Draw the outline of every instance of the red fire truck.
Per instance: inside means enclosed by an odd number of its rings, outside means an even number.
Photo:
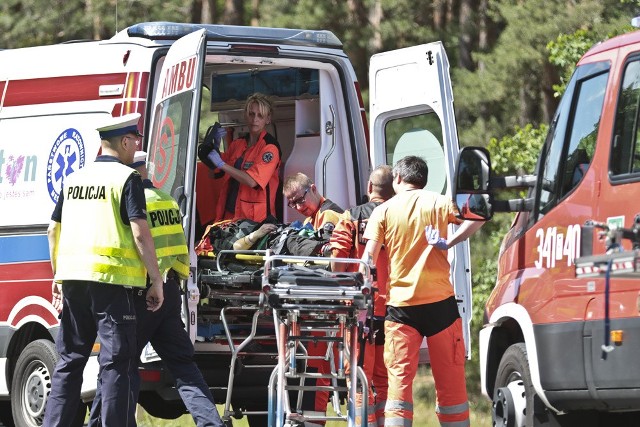
[[[456,200],[461,210],[476,219],[487,219],[496,211],[519,211],[500,248],[496,285],[486,303],[485,324],[480,333],[480,365],[483,391],[493,402],[493,419],[496,426],[634,426],[640,424],[640,276],[637,272],[639,265],[631,252],[633,239],[619,239],[624,250],[632,254],[624,274],[615,274],[616,263],[609,275],[602,257],[608,248],[589,224],[595,222],[608,231],[637,229],[637,216],[640,212],[640,44],[640,32],[632,32],[595,45],[581,58],[553,119],[533,176],[492,177],[488,151],[477,148],[467,148],[460,153],[457,174]],[[526,199],[500,200],[495,197],[495,189],[529,187]]]

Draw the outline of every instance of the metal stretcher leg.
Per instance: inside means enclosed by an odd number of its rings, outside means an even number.
[[[232,396],[236,365],[238,359],[238,355],[256,336],[258,320],[260,314],[260,310],[255,308],[241,307],[225,307],[221,310],[220,315],[231,352],[231,356],[230,369],[227,389],[223,419],[225,420],[229,420],[233,413],[231,410],[231,400]],[[237,346],[235,346],[225,314],[230,310],[252,310],[256,312],[252,315],[251,329],[249,335]]]
[[[362,420],[361,427],[367,427],[367,407],[357,408],[356,403],[357,389],[361,389],[363,399],[368,400],[368,383],[362,368],[357,366],[357,326],[355,319],[351,319],[344,315],[337,316],[338,329],[324,329],[325,336],[303,338],[300,334],[299,316],[294,310],[281,315],[274,308],[274,321],[276,325],[278,349],[278,364],[270,378],[269,391],[269,426],[279,427],[294,425],[300,425],[306,421],[336,420],[345,421],[349,427],[356,427],[356,418]],[[302,372],[300,364],[309,360],[303,340],[311,342],[322,339],[328,342],[326,357],[331,367],[331,386],[305,386],[305,379],[321,375]],[[332,393],[332,405],[336,416],[307,417],[300,412],[303,393],[322,389]],[[344,358],[349,358],[349,364],[357,369],[350,369],[346,388],[339,385],[338,381],[342,379],[346,380]],[[347,391],[347,410],[345,415],[341,412],[339,392]],[[289,404],[289,391],[297,391],[298,399],[293,411]],[[298,380],[297,385],[290,385],[287,380]],[[338,348],[338,356],[334,357],[334,343]],[[349,324],[349,333],[345,333]],[[316,331],[323,330],[319,327]]]

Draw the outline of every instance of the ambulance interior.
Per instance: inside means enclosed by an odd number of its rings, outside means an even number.
[[[207,129],[218,120],[227,131],[227,136],[221,147],[223,151],[232,141],[248,131],[245,123],[244,108],[247,97],[257,92],[267,95],[274,105],[271,123],[267,127],[267,131],[278,140],[281,152],[280,186],[277,199],[276,215],[280,221],[287,223],[304,218],[295,210],[287,207],[282,195],[282,183],[285,177],[298,172],[306,174],[313,180],[321,194],[344,207],[356,204],[356,199],[353,164],[343,96],[337,70],[331,65],[317,62],[286,59],[235,58],[234,62],[220,63],[220,57],[214,57],[204,66],[203,89],[199,135],[201,143]],[[197,199],[196,203],[201,225],[210,222],[213,213],[211,207],[217,205],[218,187],[212,177],[213,173],[199,161],[196,182]]]

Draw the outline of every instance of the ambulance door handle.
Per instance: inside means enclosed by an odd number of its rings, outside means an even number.
[[[336,141],[335,128],[335,110],[333,105],[328,105],[331,113],[331,121],[326,122],[325,127],[325,132],[331,136],[331,145],[329,150],[323,160],[323,189],[323,194],[326,198],[327,190],[327,163],[329,158],[332,154],[335,148]]]

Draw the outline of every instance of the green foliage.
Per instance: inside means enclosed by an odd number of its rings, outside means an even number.
[[[571,34],[562,34],[557,37],[555,41],[551,41],[546,45],[549,52],[549,59],[550,63],[556,66],[561,70],[560,75],[561,83],[553,85],[554,92],[554,96],[559,97],[564,93],[567,84],[575,69],[575,65],[585,52],[596,42],[594,33],[583,29],[580,29]]]
[[[500,175],[533,173],[538,155],[543,144],[548,130],[548,126],[544,124],[537,128],[530,124],[522,128],[515,126],[515,134],[503,137],[499,140],[493,137],[488,144],[488,148],[491,154],[492,168],[494,172]]]

